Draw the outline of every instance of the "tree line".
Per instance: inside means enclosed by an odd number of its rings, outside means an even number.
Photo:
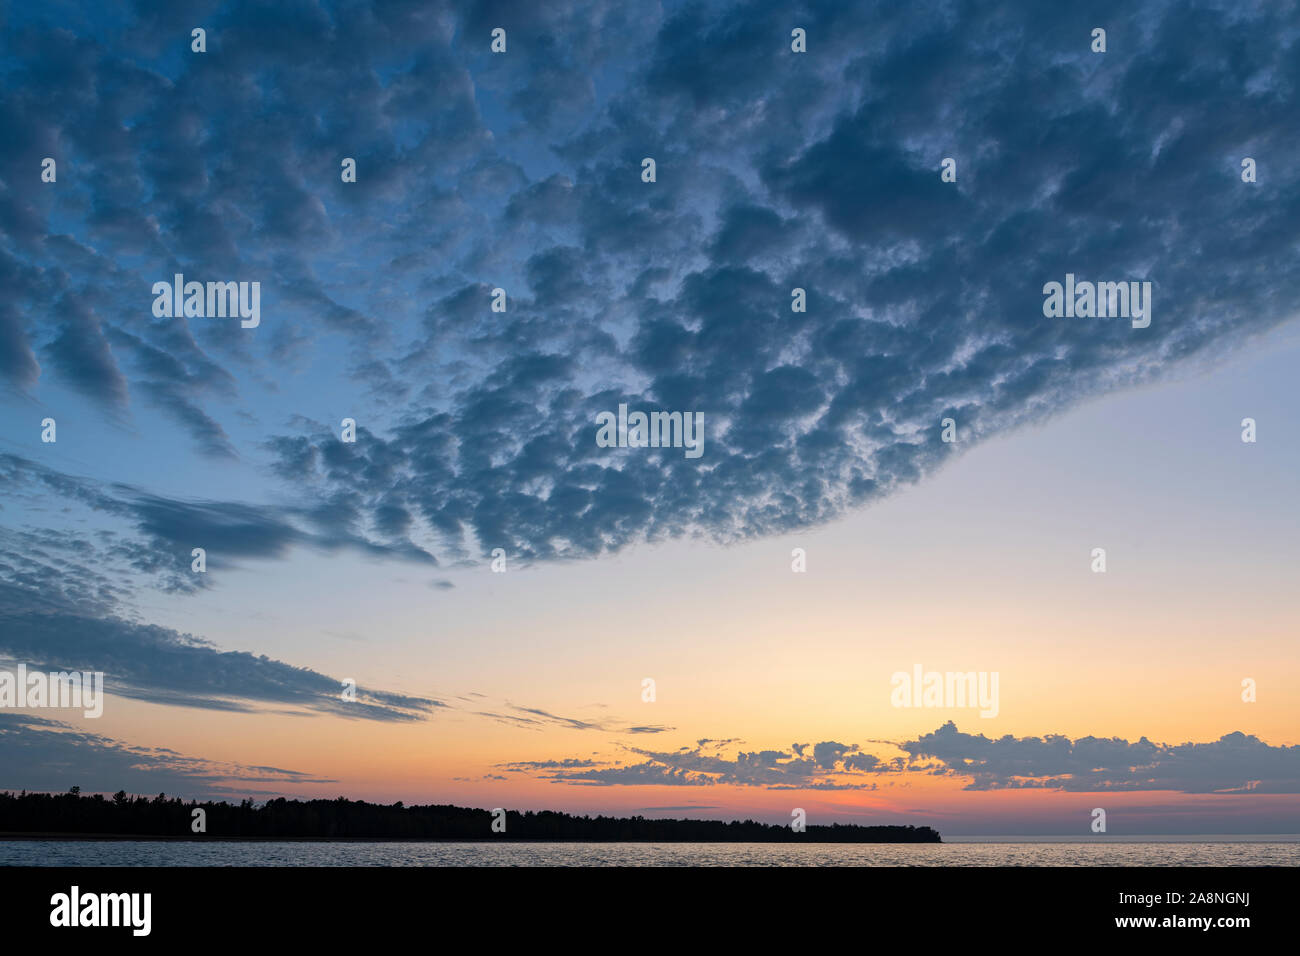
[[[250,798],[234,803],[127,795],[123,790],[108,798],[99,793],[85,796],[75,787],[66,794],[0,792],[0,834],[123,837],[182,837],[198,839],[329,839],[590,841],[812,843],[938,843],[941,836],[928,826],[808,825],[803,833],[789,827],[752,821],[721,821],[573,815],[555,811],[504,811],[504,832],[500,832],[502,812],[446,805],[405,806],[401,801],[388,806],[343,798],[303,800],[276,798],[257,805]]]

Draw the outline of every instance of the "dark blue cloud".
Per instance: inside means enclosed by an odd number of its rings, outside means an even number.
[[[247,652],[220,650],[206,641],[160,626],[139,624],[116,616],[86,615],[46,594],[0,580],[0,658],[28,663],[33,669],[103,671],[106,693],[168,705],[237,712],[292,708],[348,718],[384,721],[410,721],[426,719],[434,709],[447,706],[437,699],[410,696],[357,686],[355,700],[341,699],[343,682],[327,675]]]
[[[500,765],[498,769],[532,775],[545,780],[583,786],[712,786],[721,784],[779,790],[873,790],[878,786],[866,775],[885,771],[885,764],[877,768],[875,758],[865,761],[857,746],[826,742],[815,745],[813,758],[804,753],[805,747],[796,744],[790,750],[740,751],[731,756],[727,752],[735,740],[705,740],[669,753],[627,747],[639,760],[631,763],[620,761],[593,761],[574,758],[540,761],[523,761]],[[895,770],[903,770],[901,764],[889,766]]]
[[[629,748],[637,762],[564,759],[499,764],[499,769],[532,775],[544,780],[589,786],[679,785],[686,786],[738,785],[771,789],[876,789],[878,780],[917,774],[946,776],[967,780],[967,790],[1038,789],[1072,792],[1171,791],[1186,793],[1289,794],[1300,792],[1300,746],[1271,746],[1251,735],[1233,732],[1207,743],[1155,744],[1144,737],[1132,742],[1119,738],[1017,737],[1008,735],[995,739],[960,732],[950,721],[932,733],[894,745],[906,755],[887,759],[863,752],[858,745],[826,741],[813,746],[794,744],[789,750],[733,751],[736,741],[702,741],[669,753]]]
[[[166,748],[129,745],[96,733],[77,729],[63,722],[26,714],[0,714],[0,767],[4,768],[3,787],[15,790],[63,792],[76,785],[89,792],[124,790],[133,793],[181,793],[196,799],[257,795],[272,796],[291,792],[291,788],[306,783],[331,783],[336,781],[298,771],[227,763],[186,756]]]
[[[59,22],[37,8],[20,12],[4,38],[0,125],[0,272],[11,295],[0,311],[0,374],[9,386],[44,402],[49,384],[69,386],[118,419],[133,414],[136,396],[163,410],[200,453],[286,480],[279,500],[259,486],[256,501],[176,502],[142,491],[103,503],[135,523],[137,544],[185,545],[196,532],[222,542],[226,556],[286,557],[296,546],[349,549],[442,566],[480,560],[496,546],[525,561],[595,556],[643,541],[697,535],[732,541],[823,523],[935,471],[959,448],[1062,410],[1094,394],[1154,379],[1183,362],[1208,361],[1293,316],[1300,273],[1282,253],[1300,238],[1293,103],[1300,75],[1283,7],[1210,1],[1042,10],[1039,5],[858,7],[830,2],[636,5],[575,0],[559,4],[235,3],[85,12]],[[1041,286],[1070,272],[1096,279],[1150,279],[1155,295],[1152,324],[1044,318]],[[193,278],[261,281],[263,326],[151,315],[150,283],[180,271]],[[705,451],[597,448],[595,416],[619,406],[704,413]],[[338,441],[338,405],[364,405],[355,446]],[[189,53],[189,27],[208,28],[209,53]],[[1238,163],[1247,154],[1259,161],[1260,182],[1243,184]],[[60,160],[58,184],[37,180],[44,155]],[[1108,53],[1089,52],[1091,27],[1109,29]],[[962,445],[940,442],[942,418],[956,419]],[[507,29],[509,53],[489,53],[489,31]],[[790,53],[793,26],[808,30],[808,54]],[[357,183],[340,182],[341,158],[358,160]],[[942,158],[957,159],[957,183],[939,179]],[[657,183],[640,180],[645,156],[658,160]],[[807,290],[807,312],[790,311],[792,288]],[[489,307],[496,287],[507,290],[506,312]]]
[[[1300,792],[1300,746],[1271,746],[1252,735],[1234,731],[1207,743],[1157,744],[1144,737],[1132,742],[1119,738],[1082,737],[1073,740],[1061,735],[1017,738],[1009,734],[997,739],[960,732],[950,721],[936,731],[900,745],[919,766],[930,759],[936,762],[930,772],[970,778],[967,789],[1042,788],[1079,792],[1144,790],[1195,793],[1223,793],[1292,794]]]

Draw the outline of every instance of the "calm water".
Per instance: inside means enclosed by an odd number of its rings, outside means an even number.
[[[1161,839],[1156,842],[1054,842],[1009,838],[930,845],[881,845],[666,844],[350,842],[0,841],[0,865],[135,866],[172,865],[217,866],[894,866],[1065,866],[1300,865],[1300,838],[1271,837],[1227,837],[1207,842]]]

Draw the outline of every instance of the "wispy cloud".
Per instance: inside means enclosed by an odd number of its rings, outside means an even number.
[[[656,734],[670,731],[675,728],[659,725],[645,725],[612,719],[592,720],[559,716],[537,708],[519,706],[506,702],[506,709],[510,712],[494,711],[476,711],[478,715],[512,725],[539,729],[548,726],[577,730],[591,730],[619,734]]]
[[[130,793],[170,793],[199,798],[282,794],[301,784],[336,782],[300,771],[215,761],[185,756],[167,748],[128,745],[108,737],[76,729],[60,721],[24,714],[0,713],[0,767],[5,767],[3,788],[61,792],[77,785],[87,792],[122,789]]]

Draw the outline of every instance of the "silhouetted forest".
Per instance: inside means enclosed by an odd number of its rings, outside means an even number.
[[[77,788],[66,794],[0,792],[0,833],[134,837],[181,837],[197,839],[348,839],[381,839],[694,842],[941,843],[939,833],[928,827],[901,826],[811,825],[801,834],[789,827],[748,821],[738,822],[578,816],[553,811],[523,812],[507,811],[505,833],[492,832],[492,811],[444,805],[414,806],[382,805],[344,799],[299,801],[276,798],[258,806],[250,798],[238,803],[184,801],[178,798],[130,796],[120,791],[109,800],[100,794],[82,796]],[[192,828],[196,808],[205,811],[206,832],[196,834]]]

